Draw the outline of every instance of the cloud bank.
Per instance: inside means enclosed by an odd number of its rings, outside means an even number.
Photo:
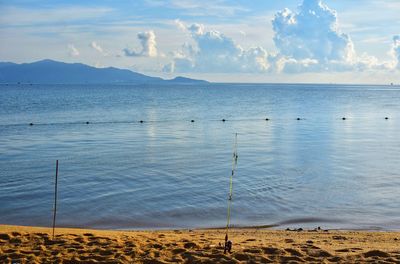
[[[134,57],[157,57],[158,52],[157,51],[157,47],[156,36],[154,32],[152,31],[148,31],[146,32],[141,32],[137,34],[137,38],[138,38],[141,44],[141,50],[139,51],[130,50],[129,48],[125,48],[123,51],[125,56]]]
[[[207,32],[203,24],[193,24],[189,26],[185,26],[179,19],[176,23],[179,28],[188,32],[195,45],[192,45],[187,43],[182,46],[181,50],[173,53],[173,61],[165,66],[163,70],[167,72],[172,72],[176,71],[181,72],[260,72],[264,71],[268,68],[267,57],[267,52],[261,47],[256,47],[248,49],[244,49],[230,38],[218,31],[212,30]]]
[[[320,0],[304,0],[296,12],[287,9],[277,12],[272,20],[272,24],[274,33],[273,40],[277,49],[276,53],[267,52],[263,47],[258,46],[247,49],[243,48],[231,38],[218,31],[212,30],[206,30],[204,25],[196,23],[188,26],[179,20],[174,20],[177,27],[187,33],[192,44],[185,43],[180,50],[172,53],[172,61],[162,69],[166,72],[191,72],[214,73],[230,73],[234,72],[243,73],[277,72],[290,73],[363,71],[372,70],[388,70],[393,69],[393,62],[379,62],[377,58],[367,54],[357,55],[354,44],[349,35],[341,32],[339,28],[338,17],[336,11],[331,9]],[[400,69],[400,36],[395,36],[392,53],[396,58],[396,67]]]

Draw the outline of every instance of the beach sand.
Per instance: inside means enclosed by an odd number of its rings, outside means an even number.
[[[0,225],[0,263],[303,263],[400,263],[400,232],[335,231],[314,230],[292,231],[281,231],[265,229],[234,229],[230,231],[230,238],[233,242],[233,249],[231,254],[223,254],[223,250],[219,243],[223,244],[225,229],[195,230],[121,231],[57,228],[54,241],[50,228],[31,227]]]

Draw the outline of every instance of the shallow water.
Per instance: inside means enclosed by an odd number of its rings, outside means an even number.
[[[212,84],[200,86],[114,86],[38,85],[0,86],[0,223],[51,226],[55,161],[59,159],[59,197],[57,221],[59,225],[100,228],[169,228],[214,227],[224,226],[226,222],[226,209],[234,133],[238,133],[238,165],[234,180],[234,190],[232,210],[232,224],[240,226],[277,225],[282,228],[291,227],[359,228],[374,229],[400,229],[400,87],[388,86],[283,85]]]

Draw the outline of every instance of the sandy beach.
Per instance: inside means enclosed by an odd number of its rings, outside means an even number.
[[[50,228],[0,225],[0,263],[333,263],[400,263],[400,232],[339,231],[325,230],[303,230],[299,231],[256,229],[233,229],[230,233],[230,238],[233,242],[233,249],[231,254],[223,254],[223,248],[224,230],[219,229],[201,230],[118,231],[82,229],[57,228],[54,241]]]

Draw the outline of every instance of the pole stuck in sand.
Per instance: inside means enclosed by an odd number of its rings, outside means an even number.
[[[226,233],[225,237],[224,254],[226,254],[227,250],[230,254],[232,247],[232,241],[228,239],[230,238],[228,236],[230,224],[231,208],[232,199],[233,187],[233,177],[236,169],[238,157],[237,152],[237,133],[235,133],[235,136],[233,150],[232,165],[232,169],[230,178],[229,189],[228,203],[227,210],[227,218]]]
[[[58,160],[56,160],[56,166],[55,181],[54,198],[53,218],[53,222],[52,233],[53,240],[54,240],[55,234],[56,215],[57,209],[57,195],[58,189],[57,191],[58,179]]]

